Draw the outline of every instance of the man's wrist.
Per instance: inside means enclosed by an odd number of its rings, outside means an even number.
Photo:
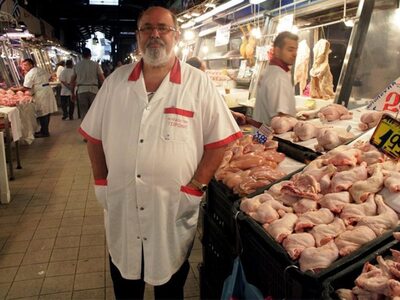
[[[193,178],[192,178],[188,185],[188,186],[193,187],[198,190],[203,192],[207,191],[208,185],[204,183],[202,183]]]

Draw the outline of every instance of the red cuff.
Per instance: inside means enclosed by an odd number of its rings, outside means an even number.
[[[180,191],[190,195],[201,197],[204,193],[201,191],[188,186],[181,186]]]
[[[95,179],[95,185],[103,186],[107,186],[107,179]]]
[[[235,140],[241,138],[243,135],[244,134],[240,131],[224,139],[213,143],[207,144],[204,147],[204,149],[214,149],[219,148],[230,143]]]
[[[90,142],[94,144],[102,144],[102,141],[92,137],[88,134],[81,128],[79,128],[78,131],[82,136]]]

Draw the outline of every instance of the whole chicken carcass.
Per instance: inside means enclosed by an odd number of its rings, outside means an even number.
[[[339,252],[338,248],[334,242],[335,241],[330,241],[330,242],[318,248],[314,247],[310,247],[303,250],[300,257],[299,261],[300,269],[304,272],[309,270],[312,271],[318,271],[325,268],[329,267],[339,256]]]
[[[308,122],[300,121],[298,122],[297,122],[293,129],[293,133],[292,135],[293,141],[297,142],[300,141],[305,141],[314,138],[317,134],[319,130],[316,126]]]
[[[328,224],[320,224],[315,226],[310,232],[314,237],[316,244],[317,248],[327,243],[332,240],[336,237],[341,233],[345,231],[346,229],[345,225],[342,219],[336,217],[332,223]]]
[[[282,244],[285,249],[293,260],[296,260],[300,256],[302,251],[307,248],[316,246],[315,245],[315,241],[313,236],[312,234],[303,232],[305,233],[295,233],[291,234],[284,240]]]
[[[338,120],[347,120],[352,119],[352,112],[350,112],[347,108],[342,105],[338,104],[330,104],[320,109],[318,115],[321,121],[325,121],[330,122]]]
[[[324,154],[325,159],[322,161],[326,164],[332,164],[337,167],[342,166],[346,166],[353,167],[357,165],[357,163],[361,163],[361,154],[362,154],[361,150],[354,148],[352,148],[346,145],[342,145],[329,152],[325,155]]]
[[[320,152],[324,151],[331,150],[344,143],[354,138],[354,134],[351,133],[344,130],[338,129],[327,128],[323,128],[318,131],[318,132],[316,136],[318,144],[315,146],[315,150]]]
[[[280,243],[289,235],[293,232],[294,226],[298,218],[295,214],[291,213],[287,213],[281,218],[275,221],[270,224],[264,224],[263,227],[278,243]]]
[[[289,116],[276,116],[272,118],[270,125],[276,134],[279,134],[291,131],[298,121],[296,118]]]
[[[363,113],[360,118],[359,128],[360,130],[365,131],[376,126],[379,122],[381,118],[384,113],[383,111],[371,111]]]
[[[375,200],[377,207],[378,215],[374,216],[365,216],[361,218],[357,225],[362,226],[366,226],[375,232],[376,235],[380,235],[388,230],[396,227],[399,221],[398,215],[395,211],[385,204],[381,195],[375,195]]]
[[[308,45],[306,40],[302,40],[299,44],[298,51],[295,64],[294,73],[294,85],[299,84],[300,91],[300,95],[302,95],[307,83],[308,74],[308,70],[310,54],[310,49]]]
[[[348,204],[343,208],[341,213],[340,216],[344,221],[346,225],[348,225],[353,224],[357,222],[364,216],[375,216],[377,211],[377,206],[375,200],[375,196],[371,194],[365,202],[361,204],[355,203]]]
[[[334,240],[339,250],[340,256],[345,256],[356,250],[366,243],[376,238],[375,232],[366,226],[357,226],[352,229],[343,232]]]

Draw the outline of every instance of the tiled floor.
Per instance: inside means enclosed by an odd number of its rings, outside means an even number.
[[[33,144],[21,146],[21,158],[23,170],[15,170],[15,180],[10,182],[10,187],[12,200],[10,204],[0,206],[0,299],[114,299],[111,280],[109,275],[103,223],[103,213],[94,196],[91,170],[85,144],[77,132],[80,120],[61,121],[61,115],[56,115],[51,118],[50,128],[52,137],[41,139],[36,139]],[[199,299],[199,275],[197,267],[201,259],[201,245],[197,237],[190,259],[191,269],[185,288],[185,299]],[[146,288],[145,299],[152,299],[152,289]]]

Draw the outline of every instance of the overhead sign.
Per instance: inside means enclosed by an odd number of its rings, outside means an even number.
[[[215,45],[216,47],[229,44],[230,36],[231,23],[222,26],[217,29],[216,34]]]
[[[376,110],[383,111],[381,110],[386,110],[395,112],[399,111],[400,101],[400,77],[391,83],[379,94],[368,104],[367,109]]]
[[[400,156],[400,121],[396,120],[391,116],[387,114],[384,114],[381,119],[374,132],[369,142],[376,147],[380,151],[397,160]]]

